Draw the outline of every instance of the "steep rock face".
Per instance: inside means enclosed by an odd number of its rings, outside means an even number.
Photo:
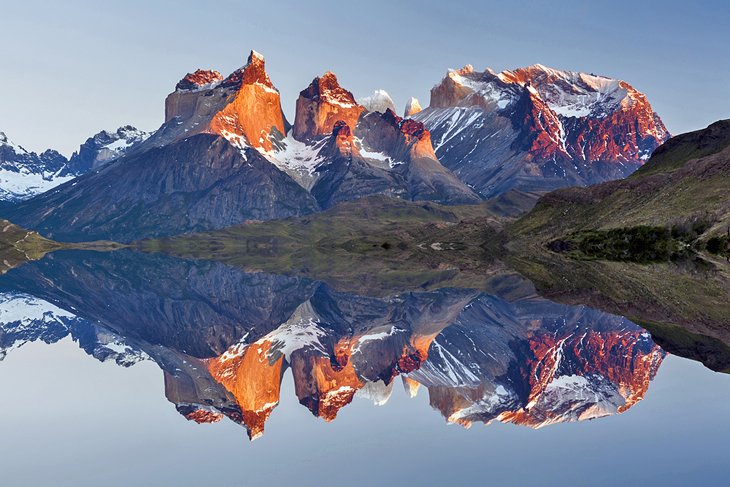
[[[384,113],[389,109],[394,112],[396,111],[395,106],[391,97],[385,90],[380,89],[375,91],[372,95],[358,99],[357,103],[364,107],[364,109],[370,112],[377,112]]]
[[[333,360],[329,357],[312,355],[303,350],[293,352],[291,360],[291,367],[295,385],[295,392],[300,403],[309,409],[312,414],[329,422],[334,420],[341,409],[352,401],[358,391],[364,386],[364,382],[360,379],[349,357],[342,354],[337,354],[337,360]]]
[[[263,340],[245,348],[242,353],[228,353],[208,361],[207,365],[212,377],[219,382],[232,394],[241,410],[242,421],[247,428],[250,439],[255,439],[263,435],[265,423],[275,407],[279,403],[280,389],[284,358],[280,356],[273,362],[269,360],[271,345],[269,341]]]
[[[494,196],[514,188],[532,191],[543,191],[569,185],[583,185],[625,177],[639,167],[669,135],[658,116],[654,113],[645,96],[623,81],[582,73],[555,70],[539,65],[496,74],[489,69],[478,73],[470,66],[450,72],[431,92],[431,103],[427,109],[413,116],[427,126],[434,136],[436,152],[441,162],[463,180],[472,182],[483,196]]]
[[[57,239],[69,240],[110,239],[125,242],[141,238],[221,228],[248,220],[260,220],[306,214],[317,209],[316,203],[307,192],[252,148],[241,150],[222,138],[214,135],[201,134],[169,145],[126,157],[96,173],[89,173],[55,190],[4,210],[11,219]]]
[[[341,120],[350,127],[355,127],[364,108],[356,102],[352,93],[341,87],[334,73],[327,72],[322,76],[314,79],[308,87],[301,92],[297,100],[295,120],[293,130],[293,136],[299,141],[312,141],[324,135],[330,134],[336,121]]]
[[[397,197],[404,197],[405,193],[399,177],[381,165],[374,164],[362,157],[353,137],[351,128],[343,121],[337,121],[333,126],[333,130],[319,154],[323,161],[315,168],[316,181],[312,187],[311,193],[322,208],[328,208],[339,202],[358,198],[363,196],[379,194]]]
[[[558,337],[549,337],[544,333],[538,333],[530,340],[529,345],[534,358],[526,364],[530,379],[526,405],[518,410],[504,413],[499,420],[535,427],[539,427],[557,422],[574,421],[624,412],[643,399],[664,355],[643,330],[619,330],[611,332],[587,330],[583,336],[570,335]],[[593,391],[601,401],[576,401],[576,396],[582,391]]]
[[[165,123],[177,118],[180,120],[185,120],[195,116],[196,110],[200,110],[199,104],[200,100],[200,92],[213,89],[223,81],[223,77],[218,71],[197,69],[194,73],[189,73],[181,80],[177,84],[174,92],[168,95],[165,101]]]
[[[406,104],[404,111],[404,118],[409,118],[423,110],[418,99],[411,97]]]
[[[233,88],[238,90],[233,100],[214,116],[210,124],[210,130],[227,138],[232,137],[243,137],[249,145],[264,150],[272,150],[272,142],[283,137],[287,130],[287,123],[282,112],[279,92],[272,84],[265,70],[264,57],[253,51],[249,57],[247,65],[234,73],[221,83],[222,88]]]
[[[165,104],[165,123],[145,147],[166,145],[176,140],[201,133],[218,134],[241,146],[249,146],[267,151],[272,149],[274,143],[286,134],[288,125],[281,109],[280,96],[266,73],[264,56],[252,50],[246,65],[232,73],[224,80],[218,71],[200,70],[185,76],[176,86],[176,90],[167,97]]]
[[[645,96],[623,80],[617,80],[591,74],[555,70],[541,65],[501,73],[503,79],[516,83],[531,86],[535,92],[561,120],[565,137],[565,150],[573,158],[587,161],[636,162],[645,161],[658,146],[670,137],[666,128],[651,107]]]
[[[73,176],[66,174],[68,170],[68,161],[64,156],[54,150],[48,150],[40,154],[28,151],[10,140],[5,133],[0,132],[0,201],[17,201],[27,199],[53,188],[71,179]]]
[[[388,109],[384,114],[372,113],[363,116],[357,128],[357,134],[360,138],[362,144],[368,151],[387,155],[391,160],[392,171],[404,178],[406,191],[409,199],[416,200],[429,200],[455,204],[477,203],[479,199],[477,195],[450,172],[440,164],[433,149],[430,132],[421,123],[411,119],[401,119],[392,110]]]

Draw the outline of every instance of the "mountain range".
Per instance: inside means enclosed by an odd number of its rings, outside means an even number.
[[[454,205],[474,203],[514,191],[539,193],[562,186],[581,185],[624,177],[639,167],[669,135],[643,95],[623,81],[588,74],[553,70],[539,65],[497,74],[489,70],[479,73],[469,67],[452,71],[432,89],[430,105],[423,110],[415,98],[408,101],[404,118],[396,115],[391,98],[382,89],[358,101],[330,71],[316,78],[298,96],[293,125],[285,118],[278,91],[266,72],[264,57],[253,50],[244,66],[225,77],[215,70],[198,70],[185,75],[165,101],[165,123],[150,135],[125,126],[115,133],[103,132],[88,140],[70,160],[50,151],[39,156],[5,143],[3,153],[9,171],[21,174],[26,168],[47,183],[14,191],[6,199],[25,200],[2,205],[0,214],[14,222],[57,239],[70,240],[111,239],[125,241],[221,228],[246,221],[275,219],[310,214],[348,200],[377,195]],[[64,183],[32,198],[27,198],[58,183]]]
[[[32,198],[89,171],[98,169],[122,156],[129,147],[146,139],[150,135],[131,126],[124,126],[113,132],[102,131],[87,139],[69,159],[54,150],[47,150],[40,154],[28,151],[10,140],[5,133],[0,132],[0,201],[18,201]]]

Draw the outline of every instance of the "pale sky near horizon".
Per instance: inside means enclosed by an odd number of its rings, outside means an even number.
[[[154,131],[164,120],[164,98],[184,74],[199,67],[218,69],[225,75],[245,63],[250,48],[266,55],[268,73],[281,92],[283,109],[291,122],[297,95],[314,77],[329,69],[335,72],[343,85],[360,98],[379,88],[389,91],[400,112],[409,96],[417,96],[425,107],[430,89],[449,69],[472,63],[479,71],[489,66],[497,71],[538,63],[561,69],[579,70],[624,79],[646,95],[673,134],[699,129],[718,119],[730,118],[730,64],[727,57],[730,50],[730,3],[718,0],[645,2],[618,0],[611,2],[560,1],[403,1],[338,2],[319,0],[304,2],[282,0],[278,2],[138,0],[114,1],[69,0],[58,2],[0,0],[0,128],[15,142],[35,152],[52,147],[69,156],[90,134],[127,124]]]

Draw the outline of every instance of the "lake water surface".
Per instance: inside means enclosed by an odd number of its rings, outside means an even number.
[[[198,485],[203,483],[297,485],[643,485],[723,485],[730,470],[725,460],[730,433],[730,376],[662,350],[647,331],[627,319],[587,307],[554,303],[539,296],[527,281],[508,274],[481,289],[431,286],[393,291],[242,270],[215,262],[191,261],[124,250],[112,253],[60,252],[13,269],[0,278],[0,389],[2,396],[0,463],[3,485]]]

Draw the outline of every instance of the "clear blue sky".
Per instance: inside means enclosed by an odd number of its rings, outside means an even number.
[[[725,1],[522,1],[378,1],[358,2],[306,1],[237,1],[137,0],[115,1],[67,0],[63,2],[0,0],[0,130],[28,149],[39,150],[52,146],[69,155],[89,134],[128,123],[150,131],[162,124],[165,97],[182,75],[198,67],[215,68],[226,74],[243,64],[251,47],[265,54],[270,77],[281,91],[285,111],[291,120],[296,96],[315,76],[329,69],[337,73],[343,85],[361,97],[379,87],[389,91],[400,111],[408,96],[416,96],[427,105],[429,90],[449,68],[471,63],[479,70],[489,66],[496,70],[540,63],[557,68],[579,70],[621,78],[645,93],[673,134],[700,128],[720,118],[730,118],[730,33],[730,5]]]

